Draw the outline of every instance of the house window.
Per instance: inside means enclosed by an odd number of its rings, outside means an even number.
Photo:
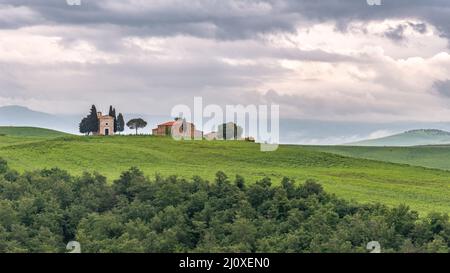
[[[110,124],[106,123],[106,127],[107,126]]]

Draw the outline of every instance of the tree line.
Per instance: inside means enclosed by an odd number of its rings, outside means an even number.
[[[319,183],[310,180],[300,184],[286,177],[275,185],[268,177],[249,184],[240,176],[231,179],[222,172],[218,172],[214,181],[210,182],[199,177],[190,179],[156,176],[152,180],[135,167],[123,172],[119,179],[109,183],[105,177],[97,173],[85,173],[80,176],[73,176],[64,170],[52,169],[29,172],[22,174],[8,168],[6,161],[0,159],[0,252],[65,252],[66,243],[73,240],[80,241],[82,252],[281,252],[367,252],[366,243],[374,240],[380,242],[383,252],[450,252],[450,222],[447,214],[434,213],[421,217],[414,211],[403,205],[391,208],[381,204],[360,204],[344,200],[325,192]]]

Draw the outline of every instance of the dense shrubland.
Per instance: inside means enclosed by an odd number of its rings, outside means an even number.
[[[380,204],[357,204],[340,199],[325,192],[320,185],[313,181],[297,184],[285,177],[276,187],[267,179],[247,184],[240,175],[231,180],[222,172],[218,172],[214,183],[195,177],[189,181],[175,177],[149,179],[138,169],[132,168],[111,184],[100,174],[85,174],[80,177],[74,177],[59,169],[37,171],[20,174],[8,168],[6,162],[0,159],[0,252],[64,252],[66,243],[72,240],[80,241],[83,252],[367,252],[365,245],[372,240],[380,241],[383,252],[449,252],[450,240],[450,225],[448,215],[434,213],[419,218],[418,214],[405,206],[390,208]]]

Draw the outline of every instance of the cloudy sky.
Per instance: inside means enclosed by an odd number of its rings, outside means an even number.
[[[124,112],[169,115],[172,107],[179,103],[191,104],[194,96],[203,96],[205,103],[224,104],[279,104],[282,117],[288,118],[370,122],[419,121],[450,121],[450,0],[382,0],[382,6],[368,6],[365,0],[88,0],[81,0],[81,6],[68,6],[65,0],[0,0],[0,105],[23,105],[39,111],[70,114],[85,112],[93,102],[105,109],[111,103]]]

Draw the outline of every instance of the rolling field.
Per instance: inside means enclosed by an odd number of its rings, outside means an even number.
[[[345,156],[376,160],[418,166],[447,170],[450,170],[450,145],[437,145],[433,146],[398,147],[364,147],[342,146],[305,146],[304,148],[311,150],[337,154]]]
[[[12,127],[0,126],[0,149],[5,146],[8,146],[18,144],[24,144],[36,142],[50,139],[63,136],[67,136],[68,134],[52,130],[39,128],[29,127]]]
[[[38,137],[49,138],[63,136],[68,134],[61,132],[53,130],[40,128],[30,127],[8,127],[0,126],[0,135],[11,136],[25,137],[29,137],[40,138]]]
[[[321,152],[308,147],[286,145],[280,147],[277,151],[268,153],[260,152],[258,144],[246,142],[198,141],[175,141],[170,138],[144,136],[86,137],[54,134],[37,136],[27,136],[17,128],[18,132],[0,135],[0,156],[7,160],[12,168],[21,171],[57,167],[67,170],[73,174],[78,175],[85,171],[96,171],[106,176],[111,180],[117,178],[121,172],[133,166],[140,167],[149,177],[157,173],[165,176],[174,175],[189,178],[196,175],[213,180],[216,171],[225,171],[232,178],[237,174],[242,175],[249,183],[266,176],[271,177],[274,183],[278,183],[285,175],[300,182],[310,178],[316,179],[329,191],[341,197],[362,202],[380,202],[390,205],[406,204],[423,213],[433,211],[450,212],[450,172],[368,160]]]

